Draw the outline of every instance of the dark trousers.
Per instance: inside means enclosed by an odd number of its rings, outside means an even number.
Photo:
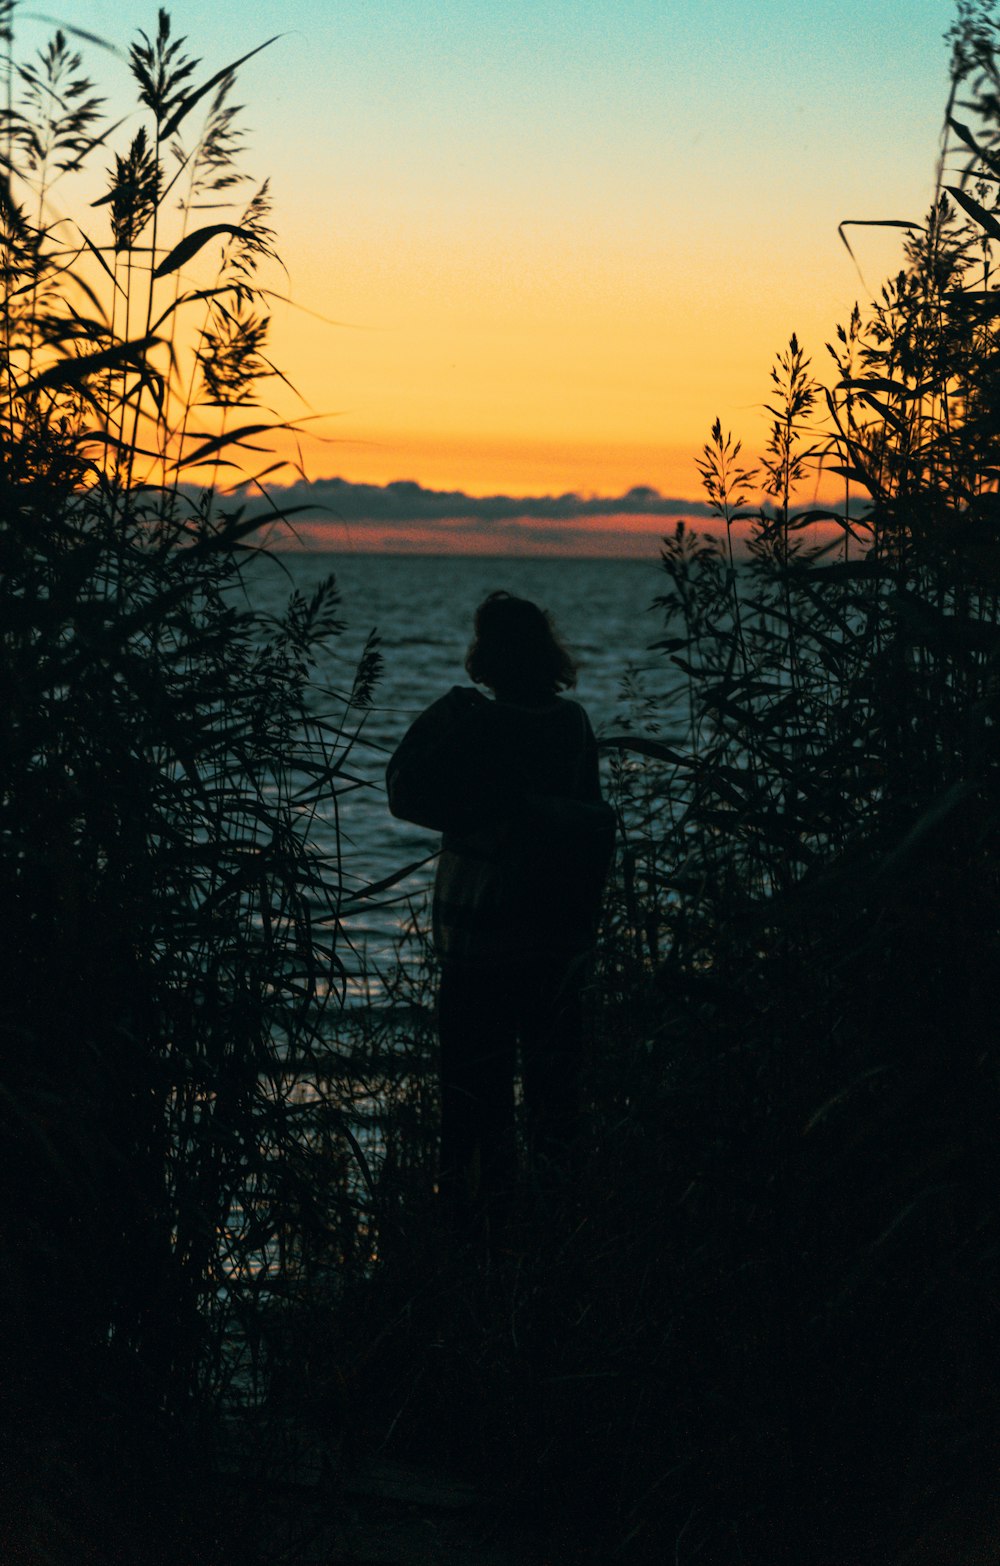
[[[526,1144],[531,1168],[543,1180],[565,1169],[578,1130],[581,1057],[581,962],[549,957],[484,969],[444,965],[438,998],[441,1074],[441,1190],[463,1212],[491,1205],[513,1186],[517,1169],[515,1129],[515,1080],[519,1045]]]

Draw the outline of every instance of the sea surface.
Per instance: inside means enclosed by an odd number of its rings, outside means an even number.
[[[341,693],[350,689],[355,667],[369,632],[378,632],[384,666],[370,711],[349,713],[348,728],[358,734],[346,769],[355,784],[336,799],[345,884],[350,894],[344,924],[360,955],[347,965],[353,969],[387,960],[410,907],[424,900],[432,879],[437,836],[389,816],[384,791],[384,765],[412,720],[454,684],[469,684],[463,665],[476,605],[498,587],[531,599],[550,611],[560,633],[580,662],[577,698],[584,704],[598,733],[610,730],[628,705],[623,682],[658,687],[669,677],[662,654],[648,650],[662,626],[651,600],[667,585],[657,559],[620,561],[354,555],[301,552],[258,563],[251,572],[250,595],[257,608],[280,614],[293,588],[308,598],[323,579],[333,574],[341,596],[340,615],[346,626],[314,673],[318,687]],[[416,866],[396,886],[367,898],[363,890],[409,866]],[[318,823],[322,847],[333,844],[334,801]]]

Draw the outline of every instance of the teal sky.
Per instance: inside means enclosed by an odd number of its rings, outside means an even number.
[[[813,0],[757,0],[752,6],[729,0],[509,0],[501,7],[489,0],[419,0],[321,5],[312,0],[288,0],[280,9],[240,0],[180,1],[166,9],[205,62],[221,62],[277,31],[284,36],[263,58],[245,68],[249,113],[285,178],[310,188],[316,163],[336,174],[336,190],[355,191],[376,173],[414,196],[434,189],[445,202],[491,175],[499,180],[499,194],[548,196],[565,180],[565,197],[578,199],[589,183],[625,206],[657,176],[695,185],[708,176],[718,196],[731,178],[754,169],[780,180],[785,158],[807,151],[829,163],[812,171],[821,180],[846,178],[842,161],[864,160],[865,173],[878,177],[915,159],[923,170],[925,131],[939,120],[947,57],[941,39],[953,16],[952,0]],[[52,5],[51,16],[120,42],[127,35],[117,0],[77,0],[65,9]],[[156,7],[130,9],[129,24],[154,29]]]

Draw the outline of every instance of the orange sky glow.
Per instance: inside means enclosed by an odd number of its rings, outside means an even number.
[[[708,0],[696,7],[607,0],[458,0],[444,9],[425,0],[378,7],[356,0],[321,9],[313,0],[286,0],[280,37],[239,71],[249,182],[235,188],[238,203],[269,178],[279,265],[267,278],[271,357],[283,376],[261,384],[264,412],[301,429],[275,437],[275,454],[287,465],[270,480],[385,486],[401,480],[473,497],[620,496],[644,486],[679,504],[701,499],[696,459],[716,417],[743,442],[750,466],[766,442],[770,364],[796,332],[820,380],[833,381],[824,345],[858,299],[863,308],[901,261],[898,230],[852,230],[856,263],[837,238],[843,219],[922,219],[934,194],[954,0],[850,0],[809,12],[791,0]],[[405,528],[301,513],[298,528],[316,547],[626,555],[653,550],[673,519],[630,514],[464,525],[460,519]],[[174,0],[172,22],[210,72],[268,37],[272,24],[240,0],[218,0],[208,12],[190,0]],[[99,36],[125,41],[117,0],[77,0],[73,22]],[[245,474],[264,471],[271,457],[244,453]],[[794,497],[804,506],[821,498],[815,485]],[[106,208],[86,217],[99,239]]]

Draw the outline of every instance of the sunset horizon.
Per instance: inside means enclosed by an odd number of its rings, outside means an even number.
[[[398,479],[383,485],[359,484],[335,477],[268,486],[268,501],[252,502],[253,488],[247,488],[248,514],[260,514],[263,534],[272,547],[330,552],[439,555],[546,556],[569,558],[647,558],[656,552],[660,539],[681,520],[712,528],[711,510],[704,500],[664,496],[650,486],[636,486],[621,496],[568,493],[540,495],[472,495],[464,491],[430,489],[414,480]],[[269,525],[275,511],[288,514],[288,527]]]
[[[820,380],[834,371],[825,348],[858,299],[863,307],[901,262],[899,228],[848,228],[853,256],[840,241],[838,225],[887,219],[920,224],[932,199],[947,84],[951,0],[919,0],[873,12],[857,0],[804,22],[799,8],[772,0],[752,14],[729,0],[687,14],[644,0],[622,11],[605,0],[539,6],[519,0],[499,14],[477,0],[459,0],[443,15],[425,0],[375,10],[353,0],[327,14],[306,0],[291,0],[274,39],[265,20],[226,0],[205,15],[188,0],[169,7],[172,37],[198,55],[203,76],[240,57],[238,130],[246,178],[222,193],[233,217],[266,179],[274,257],[258,276],[268,314],[258,414],[276,425],[267,451],[238,453],[243,475],[286,487],[299,478],[381,486],[403,481],[469,495],[619,497],[644,486],[693,510],[702,496],[695,462],[717,416],[754,464],[767,442],[770,366],[795,332]],[[132,134],[127,61],[115,0],[80,0],[63,20],[90,70],[100,67],[108,114]],[[107,246],[108,209],[98,188],[86,191],[86,238]],[[476,536],[456,530],[411,539],[405,547],[481,549]],[[632,517],[617,542],[627,552],[655,544],[658,525]],[[501,547],[571,551],[568,532],[548,542],[531,526]],[[586,520],[578,545],[613,553],[613,527]],[[20,47],[41,47],[50,24],[19,13]],[[213,246],[178,271],[181,286],[194,290]],[[63,220],[73,175],[53,190],[53,220]],[[209,476],[223,491],[238,474],[224,467]],[[871,46],[859,54],[850,41],[863,33]],[[772,92],[777,60],[785,90]],[[136,24],[154,28],[154,7]]]

